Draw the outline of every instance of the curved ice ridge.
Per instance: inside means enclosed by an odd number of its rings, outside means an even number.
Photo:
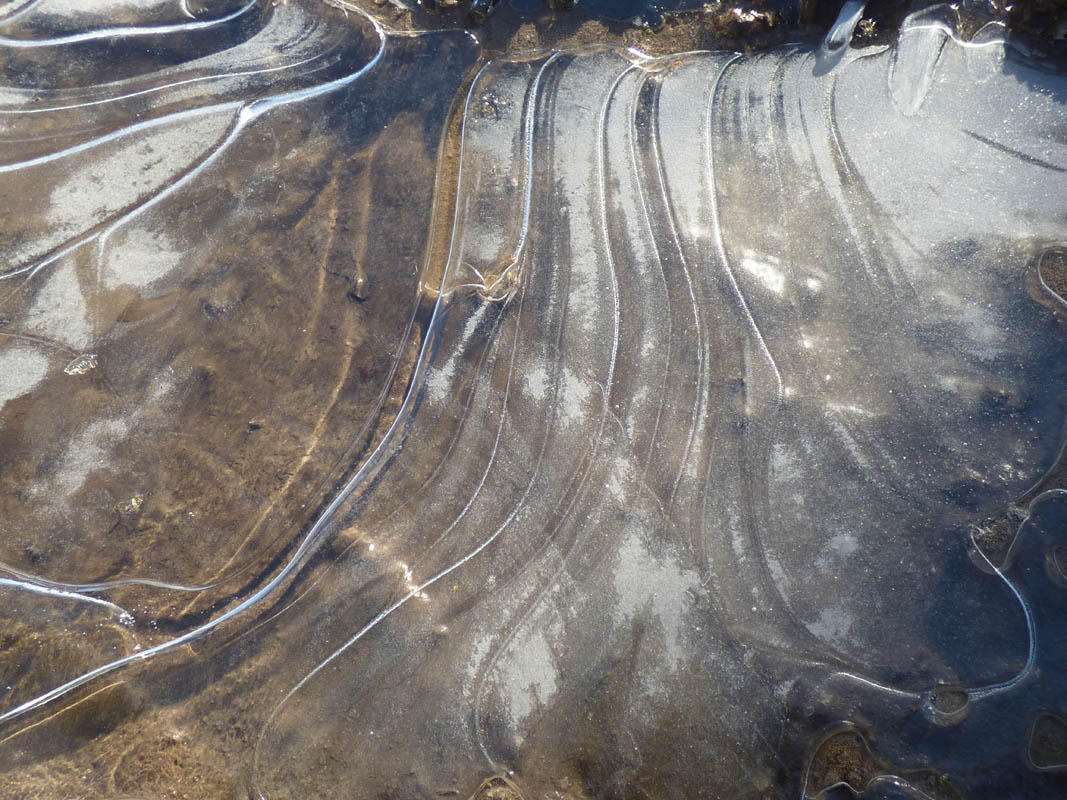
[[[461,739],[441,761],[481,753],[482,769],[507,771],[529,751],[562,765],[570,754],[552,735],[581,722],[566,705],[575,684],[603,680],[587,625],[613,642],[637,621],[611,617],[629,547],[677,570],[679,584],[649,588],[650,626],[667,639],[675,667],[628,678],[668,694],[663,707],[721,711],[712,701],[672,688],[709,653],[728,662],[723,633],[746,653],[732,668],[760,659],[767,681],[788,683],[814,718],[894,720],[878,733],[897,759],[923,759],[901,721],[943,684],[961,687],[972,720],[985,704],[1046,703],[1050,690],[1033,680],[1038,664],[1055,672],[1049,615],[1063,595],[1038,573],[1039,556],[1002,569],[977,550],[993,585],[966,558],[968,524],[1043,487],[1063,447],[1064,332],[1058,296],[1033,289],[1040,254],[1064,239],[1067,81],[1015,54],[993,26],[962,42],[937,8],[911,18],[895,47],[825,53],[798,46],[756,55],[699,52],[656,58],[610,46],[496,59],[479,71],[466,98],[450,250],[427,268],[423,286],[437,302],[417,413],[384,478],[353,520],[368,548],[340,563],[373,559],[377,542],[403,554],[404,588],[298,680],[275,709],[257,747],[257,787],[263,797],[312,785],[286,779],[273,765],[328,746],[347,720],[366,713],[368,728],[441,730]],[[344,698],[328,681],[344,664],[361,673],[383,657],[363,641],[380,627],[379,637],[402,636],[413,684],[474,664],[429,716],[386,689],[369,700]],[[634,711],[612,724],[651,745],[664,732]],[[456,659],[437,655],[438,639],[409,633],[447,619]],[[717,721],[753,749],[775,747],[731,718]],[[775,704],[747,685],[731,701],[748,709]],[[374,711],[405,707],[414,720],[392,724]],[[1015,535],[1041,549],[1025,517]],[[938,725],[959,720],[935,708],[927,712]],[[306,731],[308,718],[335,726]],[[459,600],[437,587],[446,576]],[[854,3],[842,31],[860,18]],[[374,766],[351,767],[365,781]]]
[[[241,5],[229,3],[232,8],[213,18],[198,20],[189,8],[187,0],[170,5],[180,11],[179,18],[172,20],[161,19],[152,24],[137,24],[122,26],[112,26],[107,24],[123,11],[129,11],[128,4],[102,2],[90,13],[69,13],[62,2],[54,0],[32,0],[16,12],[0,18],[0,47],[13,48],[53,47],[59,45],[67,45],[96,40],[110,40],[127,37],[150,37],[224,27],[238,20],[256,7],[263,4],[261,0],[244,0]],[[77,32],[66,33],[48,29],[53,21],[68,25]],[[44,35],[36,35],[35,26],[45,28]],[[28,32],[19,37],[20,28]]]
[[[535,797],[547,794],[589,740],[605,742],[627,788],[642,792],[640,752],[660,752],[664,782],[685,768],[699,790],[727,795],[786,776],[807,794],[806,748],[827,723],[862,719],[878,730],[887,759],[970,769],[1014,753],[1025,712],[1053,704],[1065,677],[1059,660],[1063,590],[1048,564],[1065,531],[1058,523],[1067,366],[1062,301],[1036,264],[1067,237],[1067,80],[1015,54],[993,26],[965,43],[932,10],[911,19],[894,47],[857,50],[845,46],[862,4],[850,3],[824,48],[790,47],[756,55],[699,51],[658,58],[608,45],[495,59],[475,74],[462,109],[458,164],[442,167],[441,211],[455,199],[447,247],[432,252],[420,276],[421,302],[393,356],[389,382],[358,439],[383,419],[385,432],[315,514],[278,569],[239,602],[175,638],[99,667],[1,714],[11,721],[115,670],[197,640],[238,617],[257,622],[247,635],[283,643],[293,661],[278,665],[276,703],[255,745],[254,786],[262,797],[322,793],[315,760],[335,749],[352,786],[380,788],[390,745],[414,746],[426,785],[476,785],[486,772],[519,771]],[[198,175],[265,111],[351,84],[378,66],[393,35],[376,28],[379,48],[358,71],[330,77],[296,71],[297,89],[244,84],[245,70],[194,97],[181,118],[220,113],[217,144],[125,206],[53,242],[46,230],[6,278],[30,279],[68,251],[107,235]],[[1004,513],[1013,525],[1011,559],[967,558],[967,531]],[[81,584],[42,580],[30,590],[109,606],[108,601],[70,594],[107,591],[136,580],[161,589],[202,589],[145,578]],[[69,143],[75,155],[176,121],[163,100],[157,118]],[[941,684],[961,689],[965,709],[940,710],[932,694]],[[300,584],[311,557],[330,541],[337,560]],[[21,158],[0,176],[49,165],[52,154]],[[691,761],[691,739],[725,758]],[[155,95],[154,82],[103,102]],[[192,79],[177,72],[165,91],[186,92]]]
[[[108,119],[127,111],[121,106],[131,100],[139,110],[129,116],[144,120],[63,150],[0,166],[0,175],[26,181],[26,173],[71,156],[92,157],[115,140],[129,139],[143,141],[155,128],[180,125],[197,116],[221,115],[220,139],[197,153],[191,164],[181,166],[119,213],[73,223],[78,234],[59,244],[49,241],[49,255],[18,266],[19,248],[7,253],[9,263],[0,280],[22,279],[25,283],[78,249],[95,242],[102,247],[108,238],[202,175],[257,120],[280,107],[298,103],[354,85],[378,66],[390,46],[413,35],[387,31],[370,16],[353,10],[354,19],[370,37],[353,36],[355,24],[342,31],[327,30],[325,40],[315,36],[323,26],[311,3],[288,3],[273,7],[263,24],[248,41],[218,56],[152,75],[150,86],[132,93],[122,81],[108,87],[109,93],[90,102],[47,109],[19,107],[0,109],[0,114],[18,115],[82,110],[106,104]],[[244,615],[289,582],[321,544],[334,513],[357,486],[366,485],[384,456],[376,452],[337,492],[316,521],[310,525],[280,570],[242,601],[182,635],[101,665],[0,714],[0,722],[11,720],[52,701],[97,678],[132,663],[142,662],[198,639],[232,619]],[[218,586],[221,580],[198,585],[186,585],[145,577],[86,583],[54,581],[0,563],[0,570],[17,579],[0,579],[3,586],[116,609],[123,623],[133,619],[124,610],[93,595],[132,585],[194,594]],[[135,27],[120,34],[153,36],[197,30],[202,25],[225,24],[257,3],[249,3],[229,16],[208,22],[179,24],[173,28]],[[278,52],[291,58],[275,66],[235,71],[226,66],[235,62],[253,64],[263,56],[278,60]],[[196,77],[170,81],[171,74],[201,73],[216,66],[220,69]],[[41,45],[62,45],[71,43],[63,37],[34,42]],[[385,453],[395,437],[391,432],[378,449]],[[240,100],[218,104],[219,96],[231,93]],[[108,29],[91,34],[103,38],[113,37],[116,32]],[[0,330],[0,337],[20,338],[16,331]],[[320,60],[330,55],[324,80]],[[7,131],[16,147],[19,143],[17,132]],[[295,57],[287,37],[295,39]],[[393,427],[401,430],[405,414]],[[209,91],[195,84],[210,83]],[[180,103],[182,111],[170,111]]]

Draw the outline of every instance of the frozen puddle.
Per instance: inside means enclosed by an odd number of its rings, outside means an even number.
[[[610,45],[478,61],[477,44],[463,32],[411,35],[385,31],[354,10],[311,3],[225,5],[184,23],[151,4],[118,32],[94,9],[57,15],[42,0],[0,22],[17,76],[0,96],[0,231],[8,255],[0,268],[0,559],[3,563],[0,765],[12,796],[64,796],[67,770],[90,775],[77,791],[93,797],[217,794],[262,797],[843,797],[996,798],[1056,795],[1066,763],[1067,478],[1060,461],[1067,408],[1067,79],[1028,60],[991,25],[962,42],[945,8],[910,16],[894,46],[851,50],[846,41],[863,8],[849,4],[826,44],[747,55],[702,51],[655,59]],[[112,51],[135,37],[171,42],[177,57],[129,61],[111,75]],[[86,60],[79,77],[49,72],[41,47]]]

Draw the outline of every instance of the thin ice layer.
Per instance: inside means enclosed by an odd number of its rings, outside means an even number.
[[[101,667],[7,712],[0,766],[55,765],[49,732],[88,729],[83,709],[102,693],[124,724],[65,759],[108,764],[121,744],[174,729],[220,755],[257,797],[827,797],[826,790],[894,798],[1052,796],[1062,785],[1066,494],[1063,488],[1064,346],[1065,81],[1010,52],[995,36],[961,44],[934,16],[913,18],[895,48],[820,54],[798,46],[753,56],[701,52],[656,59],[606,45],[491,61],[475,75],[461,110],[459,154],[441,165],[440,213],[452,227],[417,277],[411,256],[429,226],[429,149],[404,147],[431,134],[469,53],[458,38],[388,40],[380,62],[328,104],[293,103],[300,112],[248,126],[281,137],[316,109],[340,140],[320,162],[326,175],[355,176],[316,193],[277,156],[255,196],[266,217],[291,199],[277,226],[184,229],[205,263],[244,256],[245,282],[198,272],[180,287],[227,337],[184,336],[186,317],[120,352],[144,371],[180,352],[243,370],[234,383],[266,398],[257,417],[215,400],[211,380],[192,384],[178,427],[206,457],[179,461],[155,483],[167,490],[204,468],[218,479],[191,487],[193,498],[228,496],[243,465],[293,463],[226,438],[228,429],[278,445],[320,414],[321,383],[301,366],[325,358],[304,338],[303,319],[277,316],[309,298],[278,286],[324,246],[320,287],[335,279],[370,317],[342,370],[382,388],[316,423],[329,482],[285,482],[288,516],[243,542],[228,566],[239,579],[183,603],[177,587],[135,586],[176,605],[157,633],[86,599],[79,619],[58,596],[38,621],[70,665],[20,687],[19,701],[96,662]],[[104,241],[120,255],[96,264],[99,285],[138,297],[129,321],[152,320],[173,285],[165,253],[185,206],[163,205]],[[92,481],[124,455],[115,442],[148,427],[136,414],[95,416],[80,459],[41,459],[41,474]],[[106,578],[82,590],[121,600],[124,576],[152,579],[184,563],[162,548],[154,572],[117,564],[118,581],[93,562],[114,552],[89,539],[70,563]],[[52,373],[23,338],[4,362],[25,389],[4,408],[32,414]],[[58,278],[32,312],[67,335],[92,335],[94,321]],[[313,298],[318,346],[346,332],[343,313],[320,293]],[[112,785],[127,793],[166,793],[122,758]],[[97,352],[72,352],[63,379],[95,376],[113,359]],[[418,76],[434,105],[397,108],[398,88]],[[292,258],[275,270],[255,245],[268,229],[280,238],[267,255]],[[128,552],[179,541],[174,530],[153,530]],[[133,517],[163,490],[133,496],[115,512]],[[323,246],[316,227],[299,239],[306,215],[335,222]],[[238,521],[261,508],[248,493],[229,503]],[[55,590],[31,550],[32,591]],[[358,165],[338,161],[352,142],[367,143]],[[319,153],[314,132],[282,152]],[[93,625],[99,637],[90,648],[67,633]],[[226,526],[193,528],[187,541],[202,541]],[[353,383],[335,382],[330,402],[350,397]],[[241,574],[240,555],[254,550],[264,558]]]
[[[299,636],[309,670],[273,712],[257,750],[256,787],[266,798],[299,797],[328,791],[318,770],[297,765],[361,753],[341,769],[353,785],[399,792],[472,791],[488,773],[505,773],[530,797],[580,786],[582,795],[787,796],[803,787],[812,796],[838,780],[823,732],[856,723],[878,746],[868,778],[874,796],[942,796],[931,769],[975,797],[1000,797],[1007,785],[1048,792],[1054,780],[1022,759],[1032,721],[1064,685],[1055,609],[1063,607],[1062,582],[1040,566],[1063,532],[1049,520],[1062,500],[1047,476],[1062,450],[1067,362],[1062,299],[1038,284],[1036,265],[1051,243],[1067,238],[1064,127],[1067,83],[987,40],[969,46],[920,16],[905,30],[901,47],[848,54],[829,72],[803,47],[750,56],[700,52],[656,60],[605,47],[490,63],[478,76],[465,110],[456,222],[432,354],[415,417],[382,483],[350,515],[359,537],[324,580],[277,625],[281,637]],[[973,544],[998,519],[1024,532],[1003,576]],[[491,293],[476,279],[504,252],[513,268],[507,293]],[[300,637],[324,597],[337,598],[327,631]],[[1001,48],[997,59],[982,54],[983,82],[973,84],[974,46]],[[513,248],[496,237],[519,228]]]
[[[0,200],[6,261],[0,268],[0,567],[13,593],[54,591],[91,609],[100,595],[132,615],[137,646],[117,652],[108,632],[89,615],[74,615],[44,634],[18,620],[17,603],[7,603],[15,636],[5,642],[5,661],[26,664],[39,636],[102,643],[97,650],[84,645],[5,695],[0,714],[9,714],[118,659],[137,660],[211,627],[264,583],[284,581],[312,517],[334,497],[372,433],[394,371],[403,367],[433,199],[437,152],[451,99],[476,53],[474,41],[463,32],[414,37],[386,33],[365,17],[307,2],[273,6],[220,53],[204,53],[189,44],[184,29],[143,34],[158,47],[174,48],[140,76],[107,81],[32,104],[13,102],[3,108],[6,137],[0,137]],[[396,98],[390,87],[397,78],[407,81],[414,93]],[[432,49],[435,70],[419,66]],[[37,154],[24,158],[28,138]]]

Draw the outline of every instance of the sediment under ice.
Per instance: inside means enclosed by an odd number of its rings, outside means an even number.
[[[0,19],[7,88],[0,92],[0,216],[5,257],[0,273],[0,549],[3,628],[0,768],[16,788],[170,727],[224,756],[232,784],[264,798],[468,794],[496,774],[496,790],[531,797],[831,797],[839,780],[870,798],[1050,796],[1063,789],[1067,487],[1061,467],[1067,379],[1063,293],[1067,278],[1067,79],[1019,54],[993,25],[961,42],[941,8],[911,17],[891,47],[807,46],[749,55],[703,52],[654,59],[613,46],[495,58],[479,69],[444,147],[450,104],[479,55],[466,33],[388,33],[355,11],[311,2],[225,4],[184,21],[149,3],[140,18],[60,13],[43,0]],[[96,797],[153,789],[120,765],[91,789]]]

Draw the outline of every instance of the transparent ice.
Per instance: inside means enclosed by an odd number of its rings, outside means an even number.
[[[170,725],[224,753],[235,785],[257,797],[608,797],[1011,798],[1056,796],[1067,764],[1067,477],[1062,464],[1067,392],[1067,77],[1032,59],[991,24],[964,41],[945,6],[912,15],[891,47],[849,48],[853,4],[822,46],[796,45],[752,55],[701,51],[656,58],[612,45],[483,59],[468,33],[394,33],[352,7],[314,2],[13,4],[0,24],[5,89],[0,90],[0,466],[1,768],[14,793],[54,765],[106,757],[108,741]],[[93,796],[150,790],[118,770]]]

